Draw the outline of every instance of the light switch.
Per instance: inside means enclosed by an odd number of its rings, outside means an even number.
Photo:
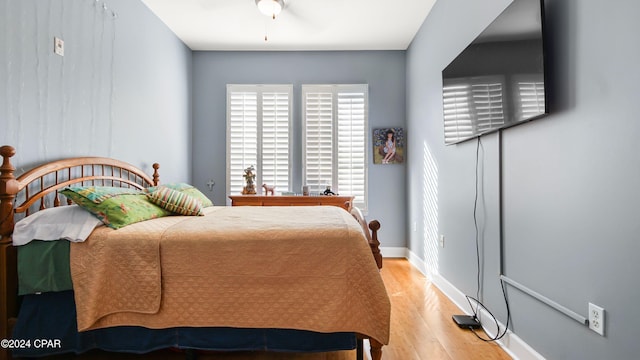
[[[54,37],[54,53],[61,56],[64,56],[64,41],[61,39],[57,37]]]

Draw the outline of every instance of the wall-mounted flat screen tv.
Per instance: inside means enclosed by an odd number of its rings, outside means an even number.
[[[515,0],[501,13],[442,71],[443,88],[444,144],[455,144],[488,133],[535,119],[547,114],[547,101],[545,89],[545,63],[543,34],[544,0]]]

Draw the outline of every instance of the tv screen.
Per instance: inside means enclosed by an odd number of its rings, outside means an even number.
[[[488,133],[538,118],[547,113],[547,103],[545,93],[545,63],[543,37],[543,0],[515,0],[501,13],[442,71],[443,88],[444,144],[455,144]]]

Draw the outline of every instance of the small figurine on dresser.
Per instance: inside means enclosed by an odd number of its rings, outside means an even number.
[[[254,173],[255,169],[253,165],[250,166],[244,170],[244,174],[243,176],[245,180],[246,184],[242,191],[242,195],[256,194],[255,178],[256,176]]]
[[[262,187],[263,187],[265,191],[265,195],[276,195],[274,194],[275,190],[275,186],[270,186],[266,184],[263,184]]]
[[[336,195],[333,191],[332,191],[330,186],[327,186],[324,192],[323,191],[323,195],[329,196]]]

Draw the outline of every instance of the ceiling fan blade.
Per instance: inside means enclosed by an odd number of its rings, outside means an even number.
[[[321,1],[315,0],[285,0],[285,7],[280,15],[283,19],[286,17],[291,19],[291,20],[299,22],[301,26],[306,26],[310,28],[319,29],[325,28],[331,24],[334,20],[336,13],[339,13],[344,3],[344,0],[325,0]]]
[[[222,11],[227,10],[231,8],[237,7],[241,2],[237,0],[197,0],[201,7],[206,11]]]

